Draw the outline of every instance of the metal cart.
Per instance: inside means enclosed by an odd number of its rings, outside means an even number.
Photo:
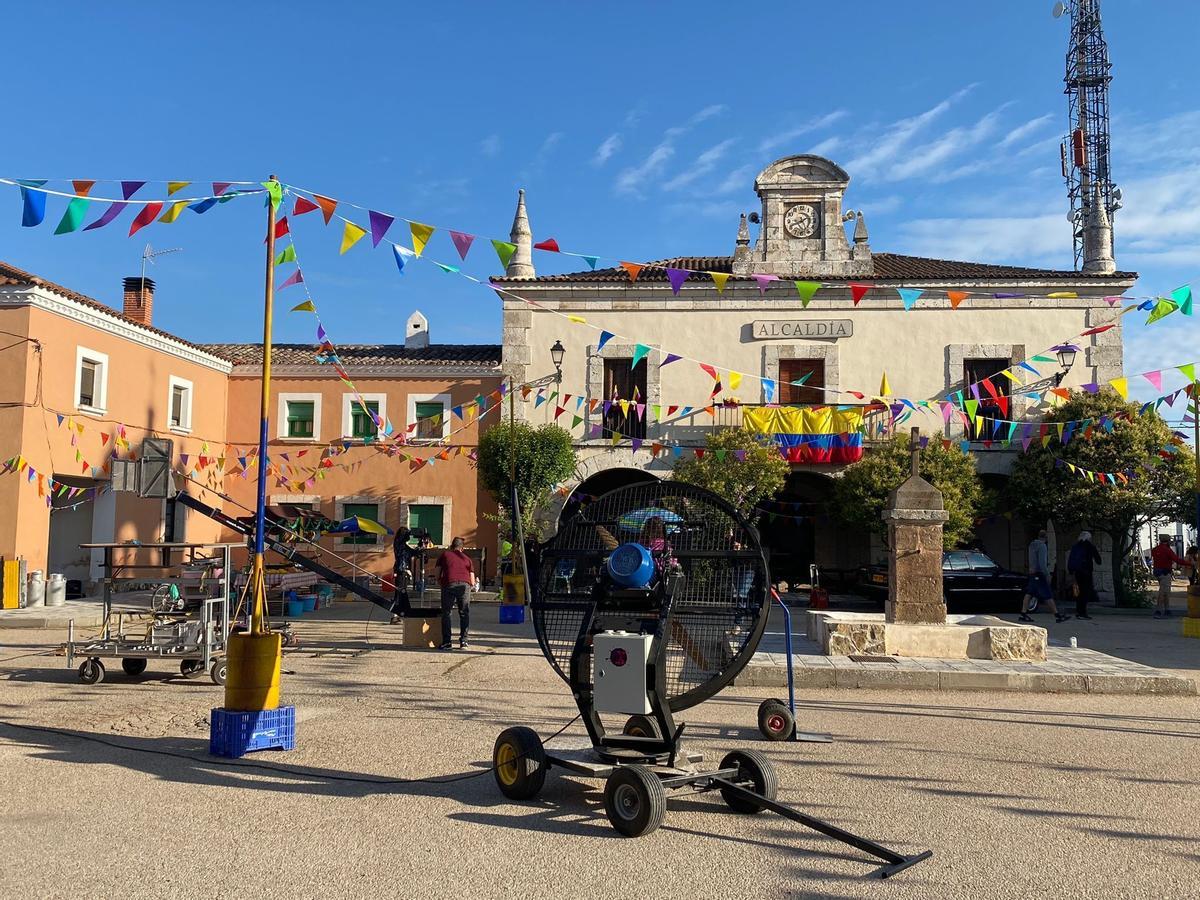
[[[244,545],[231,543],[81,543],[81,549],[103,551],[103,623],[101,635],[91,639],[75,641],[73,619],[68,622],[68,641],[61,646],[71,669],[77,656],[84,658],[78,669],[80,681],[88,685],[99,683],[105,677],[104,659],[120,659],[124,673],[134,678],[144,673],[150,660],[178,661],[181,675],[192,679],[207,673],[218,686],[225,683],[226,665],[224,658],[230,627],[231,550]],[[124,609],[113,614],[114,596],[145,599],[145,610]],[[122,594],[114,590],[119,584],[158,582],[154,590]],[[137,635],[126,632],[126,615],[143,620],[150,616],[150,624]],[[158,557],[158,562],[135,563],[144,550]],[[167,581],[176,570],[179,574]]]

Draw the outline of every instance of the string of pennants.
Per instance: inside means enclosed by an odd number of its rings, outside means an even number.
[[[106,488],[83,488],[69,485],[56,480],[49,474],[38,471],[22,455],[18,454],[0,463],[0,474],[23,474],[28,484],[36,486],[39,497],[44,497],[47,508],[53,508],[54,498],[72,500],[82,497],[81,503],[91,501]]]
[[[1136,467],[1132,466],[1116,472],[1101,472],[1089,469],[1056,457],[1054,463],[1056,468],[1065,469],[1093,483],[1106,486],[1122,486],[1145,475],[1143,471],[1151,471],[1173,457],[1186,442],[1186,436],[1179,432],[1173,432],[1171,440],[1156,450],[1155,454]]]

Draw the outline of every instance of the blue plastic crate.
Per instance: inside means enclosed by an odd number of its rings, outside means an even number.
[[[236,758],[253,751],[268,749],[293,750],[295,745],[295,706],[284,706],[274,710],[242,712],[226,710],[222,708],[212,709],[210,716],[210,754]]]
[[[500,606],[499,611],[499,624],[520,624],[525,622],[525,607],[522,605],[509,605],[505,604]]]

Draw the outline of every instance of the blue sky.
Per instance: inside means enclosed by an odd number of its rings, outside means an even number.
[[[488,237],[506,237],[518,187],[525,187],[536,238],[555,237],[564,248],[634,259],[731,252],[739,212],[756,208],[752,178],[775,157],[817,151],[842,164],[853,177],[846,204],[865,210],[875,250],[1069,268],[1072,254],[1056,144],[1067,126],[1062,80],[1068,24],[1050,17],[1051,3],[876,2],[854,4],[762,3],[744,17],[729,3],[338,4],[335,18],[328,3],[206,4],[202,19],[152,4],[20,4],[20,44],[9,44],[1,173],[7,177],[244,180],[278,173],[282,180],[387,212]],[[1193,63],[1177,36],[1200,33],[1200,3],[1105,0],[1103,12],[1112,61],[1113,167],[1127,204],[1115,220],[1118,265],[1142,272],[1137,292],[1162,292],[1200,277],[1200,114]],[[143,244],[185,248],[157,264],[156,324],[194,341],[255,340],[261,299],[261,207],[245,200],[126,237],[131,213],[102,231],[51,237],[62,207],[53,200],[42,228],[21,229],[18,193],[4,187],[0,204],[0,258],[119,306],[120,278],[137,273]],[[399,278],[389,254],[366,241],[339,258],[338,233],[312,214],[294,223],[298,249],[323,318],[335,342],[400,340],[411,309],[427,313],[435,341],[498,342],[500,309],[493,293],[419,263]],[[1197,359],[1197,319],[1147,330],[1130,325],[1127,372]],[[297,314],[278,321],[277,340],[310,341],[311,319]],[[472,249],[464,268],[481,278],[499,269],[485,241]],[[430,257],[458,261],[444,231],[429,246]],[[536,255],[542,271],[564,271],[577,261]]]

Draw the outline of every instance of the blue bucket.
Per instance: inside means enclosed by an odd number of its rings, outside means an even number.
[[[304,605],[302,601],[298,600],[289,599],[285,601],[285,615],[288,617],[300,617],[304,611]]]
[[[314,594],[307,594],[305,595],[301,595],[299,599],[303,605],[304,612],[316,610],[317,596]]]

